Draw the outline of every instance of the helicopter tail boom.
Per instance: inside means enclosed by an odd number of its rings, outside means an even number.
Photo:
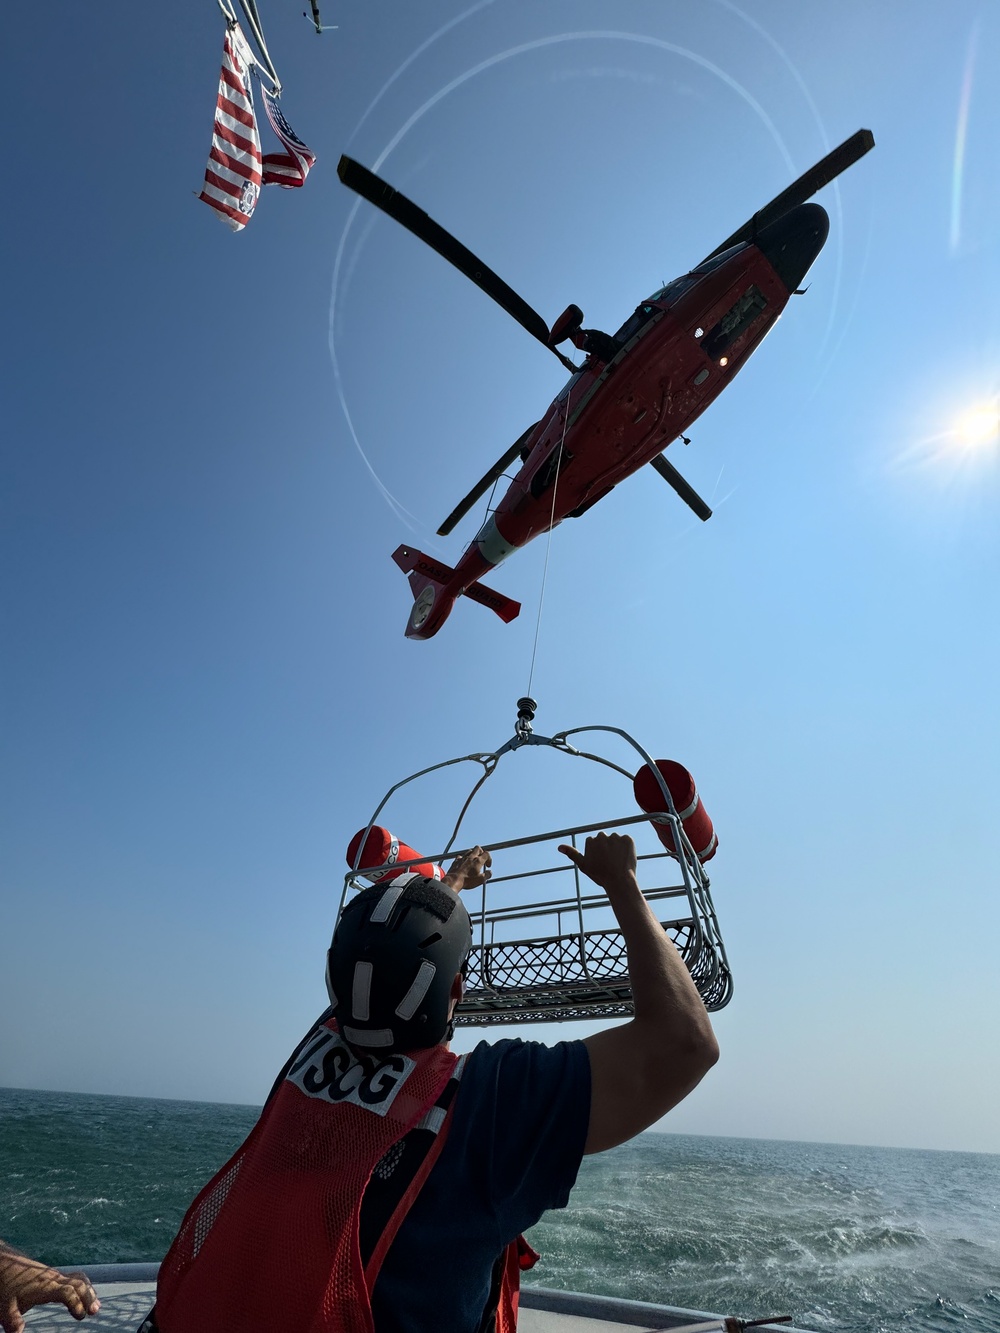
[[[476,581],[463,588],[455,587],[455,571],[449,566],[403,544],[393,554],[394,562],[407,574],[414,600],[406,630],[406,638],[427,639],[435,634],[448,617],[460,594],[490,609],[506,623],[510,623],[520,612],[521,604]]]

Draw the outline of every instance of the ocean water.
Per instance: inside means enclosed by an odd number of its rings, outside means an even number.
[[[648,1134],[612,1152],[585,1160],[569,1209],[546,1216],[530,1237],[544,1257],[529,1279],[542,1285],[660,1302],[750,1318],[789,1313],[803,1327],[852,1333],[1000,1333],[1000,1156],[722,1138]],[[185,1208],[202,1184],[235,1149],[257,1118],[254,1107],[20,1091],[0,1089],[0,1236],[53,1264],[159,1260],[172,1238]]]

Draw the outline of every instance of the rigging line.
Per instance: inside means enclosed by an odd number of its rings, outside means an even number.
[[[256,7],[255,0],[239,0],[240,6],[243,11],[252,34],[263,58],[258,64],[268,75],[275,87],[276,95],[281,92],[281,83],[269,54]]]
[[[253,68],[256,74],[261,87],[263,88],[263,78],[267,78],[270,82],[272,86],[271,91],[272,95],[276,98],[280,96],[282,85],[274,79],[267,69],[262,66],[256,59],[253,64]]]
[[[258,59],[240,25],[236,14],[229,0],[217,0],[220,9],[223,14],[230,29],[235,29],[240,33],[242,58],[246,60],[249,71],[255,72],[259,82],[265,77],[271,82],[274,96],[280,96],[281,85],[274,72],[269,59],[266,66]],[[261,33],[251,26],[251,32],[255,36],[262,51],[266,52]],[[243,7],[250,23],[249,12]],[[243,0],[239,1],[243,6]]]
[[[539,599],[526,695],[530,698],[538,643],[551,545],[555,508],[566,435],[569,421],[572,387],[567,392],[564,414],[563,428],[556,460],[556,473],[553,483],[552,503],[550,509],[550,521],[547,536]]]

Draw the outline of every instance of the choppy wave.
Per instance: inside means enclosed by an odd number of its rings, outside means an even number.
[[[997,1333],[1000,1321],[1000,1157],[665,1135],[646,1135],[611,1154],[585,1160],[569,1209],[546,1217],[531,1237],[545,1257],[531,1277],[545,1285],[654,1301],[751,1318],[790,1313],[800,1326],[863,1333],[951,1329],[960,1322],[967,1333]]]
[[[529,1279],[546,1286],[608,1294],[754,1318],[789,1313],[798,1325],[825,1333],[1000,1333],[1000,1156],[648,1134],[610,1153],[585,1160],[569,1209],[547,1215],[530,1236],[544,1257]],[[55,1264],[160,1259],[193,1195],[242,1140],[256,1119],[256,1108],[0,1090],[0,1235]]]
[[[61,1264],[143,1261],[162,1257],[192,1196],[244,1138],[258,1115],[256,1108],[153,1100],[0,1090],[0,1235],[50,1263]]]

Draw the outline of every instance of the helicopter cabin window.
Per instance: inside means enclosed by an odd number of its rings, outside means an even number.
[[[767,300],[756,284],[752,284],[714,326],[701,341],[701,346],[709,357],[716,359],[724,353],[749,326],[767,306]]]

